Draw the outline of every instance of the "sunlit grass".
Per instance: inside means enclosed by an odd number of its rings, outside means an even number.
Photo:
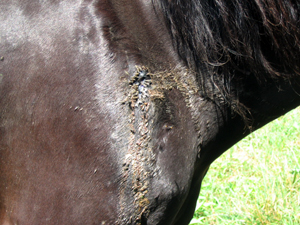
[[[194,217],[190,224],[217,224],[221,225],[230,224],[276,224],[289,225],[300,224],[300,118],[300,107],[250,135],[234,146],[220,157],[211,165],[210,169],[203,182]]]

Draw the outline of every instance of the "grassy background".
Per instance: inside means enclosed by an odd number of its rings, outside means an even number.
[[[210,169],[203,182],[194,217],[190,224],[217,224],[222,225],[231,224],[272,224],[281,225],[300,224],[300,118],[300,107],[273,122],[248,136],[225,153],[212,164]]]

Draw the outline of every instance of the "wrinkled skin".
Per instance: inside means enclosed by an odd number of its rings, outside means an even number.
[[[233,117],[225,104],[207,99],[200,94],[193,75],[179,57],[174,47],[159,10],[155,10],[151,2],[142,0],[48,1],[27,0],[17,1],[8,0],[0,2],[0,82],[0,152],[1,156],[0,171],[1,176],[0,191],[0,225],[66,224],[188,224],[192,216],[202,180],[212,162],[233,144],[248,134],[243,118],[238,115]],[[240,100],[251,110],[253,131],[300,104],[298,80],[287,81],[282,79],[268,83],[261,83],[250,77],[241,88]],[[134,95],[135,88],[146,88],[144,94],[138,89],[138,96]],[[170,82],[162,81],[169,74]],[[148,132],[139,131],[142,125]],[[142,72],[150,74],[144,79]],[[131,81],[133,76],[142,77]],[[215,89],[208,86],[209,93]],[[189,89],[193,83],[195,91]],[[181,86],[185,80],[188,86]],[[141,105],[149,107],[143,110]],[[143,84],[148,80],[151,84]]]

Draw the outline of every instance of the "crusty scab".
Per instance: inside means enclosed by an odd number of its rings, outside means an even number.
[[[135,83],[139,83],[138,84],[145,80],[150,80],[150,78],[148,70],[146,67],[136,67],[137,71],[136,72],[131,78],[129,84],[132,85]]]
[[[184,96],[187,106],[191,107],[192,96],[198,91],[193,80],[189,80],[193,77],[186,73],[186,76],[182,76],[182,72],[159,72],[153,73],[147,68],[143,66],[136,66],[136,71],[131,77],[128,83],[129,89],[126,100],[122,104],[128,104],[129,114],[129,126],[130,132],[128,149],[122,165],[122,181],[120,189],[120,209],[119,224],[142,224],[143,218],[147,218],[150,212],[150,202],[148,194],[151,179],[159,174],[159,169],[156,163],[156,159],[151,139],[153,135],[153,125],[156,118],[156,100],[163,100],[168,92],[174,88],[178,89]]]
[[[130,89],[125,103],[129,105],[130,112],[129,113],[129,125],[130,133],[128,150],[123,165],[122,183],[120,193],[120,206],[121,206],[119,222],[121,224],[141,224],[142,218],[147,217],[150,211],[148,207],[150,203],[147,197],[147,195],[149,184],[149,179],[154,176],[156,172],[155,163],[155,156],[153,153],[151,143],[151,133],[149,117],[149,113],[151,102],[149,94],[149,90],[152,84],[148,69],[144,67],[136,67],[136,71],[129,81],[129,85]],[[133,208],[128,209],[128,205],[133,205]]]

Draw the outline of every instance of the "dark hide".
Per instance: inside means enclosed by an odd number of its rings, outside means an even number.
[[[293,0],[175,0],[46,0],[8,0],[0,2],[0,216],[0,224],[6,225],[73,224],[144,224],[180,225],[188,224],[192,217],[202,180],[212,162],[232,145],[252,131],[294,108],[300,104],[299,67],[299,1]]]

